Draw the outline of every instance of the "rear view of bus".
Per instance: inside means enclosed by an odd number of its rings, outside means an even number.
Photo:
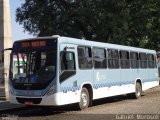
[[[43,38],[28,40],[18,41],[14,43],[11,56],[10,73],[10,101],[13,103],[19,103],[29,105],[35,104],[33,105],[40,104],[45,105],[50,104],[54,104],[52,105],[58,104],[56,98],[57,100],[56,94],[52,96],[49,95],[52,94],[56,91],[56,75],[57,49],[57,38]],[[51,102],[49,98],[47,97],[51,97],[52,101]]]

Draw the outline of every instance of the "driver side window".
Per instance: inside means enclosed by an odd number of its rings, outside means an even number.
[[[61,64],[61,68],[62,72],[64,70],[75,70],[76,69],[75,64],[75,56],[73,52],[67,52],[69,51],[65,52],[61,52],[60,57]]]

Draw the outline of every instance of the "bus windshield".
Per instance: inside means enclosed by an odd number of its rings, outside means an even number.
[[[56,46],[55,49],[53,44],[53,48],[46,47],[38,47],[32,48],[34,47],[23,48],[19,49],[15,48],[16,49],[15,51],[13,46],[13,48],[11,66],[11,79],[14,87],[18,88],[22,88],[22,89],[26,87],[23,86],[27,85],[33,86],[29,89],[36,87],[38,89],[37,87],[43,88],[47,86],[53,79],[56,73]]]

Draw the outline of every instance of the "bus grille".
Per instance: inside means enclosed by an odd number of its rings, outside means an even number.
[[[40,104],[40,103],[42,100],[42,98],[24,98],[16,97],[17,101],[22,104],[25,104],[25,102],[29,102],[28,101],[33,103],[34,104]]]

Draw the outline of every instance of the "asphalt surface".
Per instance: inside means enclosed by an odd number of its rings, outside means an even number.
[[[0,119],[5,120],[102,120],[131,120],[160,120],[160,86],[153,88],[146,91],[144,95],[139,99],[133,99],[129,98],[125,95],[97,100],[96,99],[93,103],[93,107],[91,107],[85,110],[81,111],[76,109],[76,105],[77,104],[58,107],[27,107],[3,113],[0,114]]]

